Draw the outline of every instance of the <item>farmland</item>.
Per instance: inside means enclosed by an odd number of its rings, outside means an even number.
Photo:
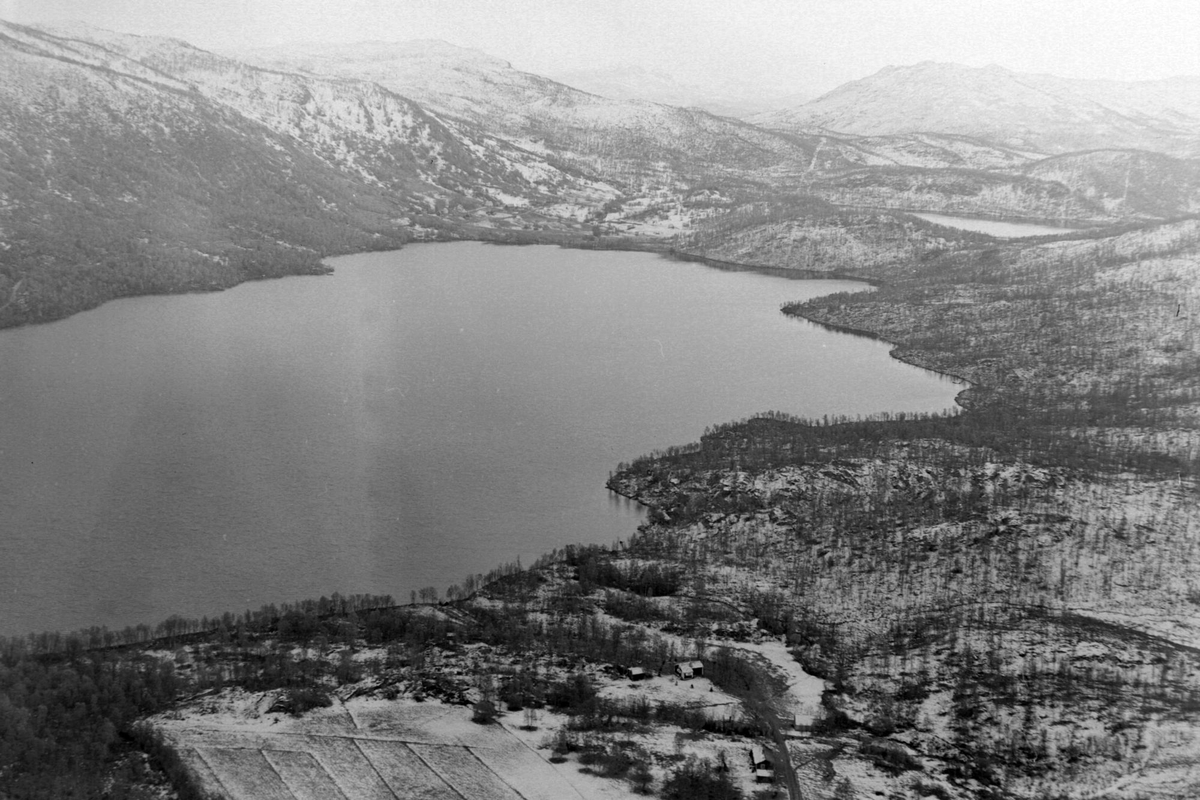
[[[153,719],[207,793],[236,800],[308,800],[312,798],[367,798],[371,800],[569,800],[620,800],[637,796],[625,782],[606,780],[580,756],[564,757],[553,743],[564,735],[587,748],[607,739],[601,734],[570,735],[571,716],[543,709],[536,716],[537,724],[520,726],[521,714],[503,714],[498,724],[477,725],[468,706],[432,700],[414,700],[411,685],[405,696],[391,700],[373,696],[373,680],[359,684],[367,693],[297,717],[270,710],[277,692],[250,693],[235,689],[206,694]],[[735,737],[690,734],[677,726],[626,726],[621,743],[642,752],[655,777],[687,756],[732,762],[734,779],[749,788],[752,776],[737,758],[746,745]],[[688,684],[667,676],[635,684],[594,671],[601,695],[618,702],[642,695],[655,703],[683,704],[686,700],[717,715],[729,715],[738,702],[701,677]],[[437,668],[449,675],[474,659],[473,647],[451,654]]]
[[[268,713],[257,716],[252,704],[226,703],[224,711],[166,720],[163,726],[209,791],[231,798],[282,800],[317,798],[347,798],[449,800],[466,797],[484,800],[535,800],[584,797],[557,768],[502,726],[481,727],[471,723],[466,709],[438,704],[391,703],[386,711],[370,701],[349,701],[361,707],[370,727],[356,728],[343,703],[332,712],[293,719]]]

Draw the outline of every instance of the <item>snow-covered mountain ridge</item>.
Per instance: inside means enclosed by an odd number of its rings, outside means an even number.
[[[1200,154],[1200,76],[1138,82],[1066,79],[1049,75],[1016,73],[999,66],[972,68],[954,64],[924,62],[916,65],[887,67],[871,76],[846,84],[808,103],[754,116],[752,121],[770,128],[794,131],[820,130],[866,136],[927,132],[975,136],[1012,148],[1048,154],[1087,149],[1132,147],[1188,156]]]
[[[0,293],[19,285],[26,296],[2,307],[0,325],[51,318],[126,293],[228,285],[247,273],[229,266],[271,247],[276,266],[252,268],[270,275],[303,257],[308,271],[324,253],[395,245],[407,239],[458,236],[512,239],[643,235],[662,242],[741,205],[779,196],[818,197],[833,204],[1105,223],[1116,220],[1168,218],[1200,207],[1194,162],[1145,153],[1039,166],[1036,153],[965,133],[892,133],[868,136],[773,131],[697,109],[603,97],[519,70],[497,57],[436,41],[326,45],[248,53],[240,61],[172,39],[126,35],[84,26],[39,28],[0,23],[0,98],[7,113],[1,120],[0,240],[14,260],[0,283]],[[120,258],[132,241],[145,250],[146,276],[102,280],[103,287],[64,293],[33,274],[49,268],[86,283],[95,277],[81,266]],[[1106,85],[1103,89],[1126,109],[1173,109],[1176,128],[1200,113],[1186,104],[1171,105],[1169,86],[1146,98]],[[185,281],[155,268],[164,253],[204,267]],[[942,65],[917,65],[918,73],[954,73]],[[898,81],[907,67],[884,71]]]
[[[591,93],[619,100],[641,100],[679,107],[696,107],[717,115],[745,118],[757,113],[798,104],[811,99],[816,94],[791,87],[784,89],[778,79],[769,86],[753,81],[728,78],[723,81],[681,80],[664,73],[634,65],[611,65],[567,70],[550,74],[556,80]]]
[[[845,161],[841,151],[832,147],[818,154],[815,139],[786,137],[697,109],[678,108],[644,101],[601,97],[537,75],[513,69],[507,62],[444,43],[418,42],[319,45],[299,53],[290,47],[242,52],[239,57],[268,68],[373,81],[441,115],[460,119],[513,139],[536,142],[585,166],[640,174],[657,162],[674,168],[695,170],[704,167],[717,171],[763,168],[793,161],[808,163],[816,156],[831,167]]]

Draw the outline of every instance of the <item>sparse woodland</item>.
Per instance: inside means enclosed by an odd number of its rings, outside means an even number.
[[[654,522],[630,548],[635,554],[707,568],[710,591],[743,599],[769,627],[789,636],[807,667],[835,681],[827,701],[836,725],[855,725],[950,763],[949,771],[1007,794],[1039,796],[1064,780],[1095,790],[1158,770],[1164,786],[1175,785],[1178,753],[1164,753],[1158,738],[1189,743],[1200,720],[1197,633],[1200,623],[1200,494],[1196,486],[1200,376],[1196,316],[1200,307],[1200,248],[1195,221],[1187,220],[1100,237],[1017,245],[962,245],[912,263],[873,292],[830,296],[785,308],[785,312],[897,343],[897,357],[970,380],[962,414],[942,417],[805,421],[774,414],[711,429],[700,443],[623,465],[609,485],[654,506]],[[753,219],[745,243],[781,222]],[[779,240],[766,234],[765,257],[778,263]],[[867,260],[862,273],[880,278],[887,268]]]

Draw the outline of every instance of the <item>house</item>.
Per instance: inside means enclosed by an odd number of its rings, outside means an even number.
[[[636,681],[648,679],[650,675],[643,667],[636,666],[628,668],[627,673],[628,678],[632,681]]]
[[[682,662],[677,663],[674,670],[676,675],[682,680],[690,680],[697,677],[703,677],[703,662],[699,660]]]
[[[755,781],[759,783],[770,783],[774,782],[775,776],[773,762],[767,755],[764,749],[757,745],[750,747],[750,759]]]

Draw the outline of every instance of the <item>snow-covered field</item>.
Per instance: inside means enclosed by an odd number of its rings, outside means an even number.
[[[573,798],[611,800],[632,795],[619,784],[581,776],[571,763],[550,764],[548,750],[538,750],[536,742],[546,734],[522,738],[506,725],[478,725],[471,722],[469,709],[430,701],[355,699],[296,718],[264,711],[271,695],[236,692],[212,697],[158,722],[211,792],[237,800],[259,800],[266,798],[377,798],[381,800],[416,798],[477,798],[481,800],[555,800]]]
[[[539,711],[531,727],[523,714],[511,713],[490,725],[475,724],[469,707],[428,700],[357,697],[296,717],[268,710],[278,693],[231,690],[202,697],[154,720],[209,792],[234,800],[333,798],[484,800],[629,800],[639,797],[628,782],[603,778],[581,764],[578,754],[556,757],[551,748],[556,733],[567,728],[570,717],[547,710]],[[622,746],[644,754],[655,784],[660,783],[671,766],[691,756],[729,765],[731,778],[749,795],[755,788],[746,758],[747,740],[690,732],[673,725],[632,726],[618,735]],[[609,679],[601,695],[627,697],[642,693],[652,702],[697,701],[721,716],[738,702],[702,678],[682,682],[671,677],[655,677],[641,684]],[[577,734],[582,740],[604,742],[605,736]]]

